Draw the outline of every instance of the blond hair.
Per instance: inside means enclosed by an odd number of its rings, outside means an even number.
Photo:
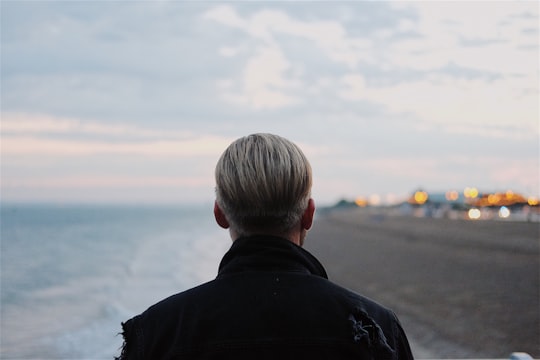
[[[216,191],[216,199],[217,203],[224,213],[231,227],[240,235],[254,234],[258,231],[271,231],[275,233],[287,233],[299,222],[307,206],[311,194],[312,178],[311,166],[299,147],[285,138],[271,134],[254,134],[239,139],[232,143],[224,152],[217,163],[215,171]]]

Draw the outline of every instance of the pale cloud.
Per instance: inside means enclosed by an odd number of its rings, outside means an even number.
[[[15,114],[3,113],[1,116],[0,129],[2,132],[2,136],[12,133],[66,133],[72,131],[80,125],[76,121],[68,119],[60,119],[52,116],[44,115],[39,116],[35,115],[21,114]]]
[[[482,179],[486,176],[490,180],[491,190],[505,191],[515,189],[513,188],[528,189],[533,195],[538,195],[540,180],[540,176],[538,158],[529,157],[506,159],[502,162],[500,157],[481,154],[471,154],[470,157],[449,157],[449,160],[456,166],[462,166],[464,167],[471,166],[471,158],[476,165],[478,173],[482,173]],[[476,178],[480,178],[480,174],[476,174]],[[480,185],[486,186],[485,181]],[[501,148],[506,146],[502,143]],[[478,183],[473,185],[478,187]]]
[[[277,38],[279,35],[294,36],[312,42],[324,52],[331,60],[345,65],[351,68],[355,68],[361,58],[369,54],[370,40],[364,39],[347,39],[345,27],[337,21],[322,21],[304,22],[293,19],[286,12],[271,10],[262,10],[254,13],[251,17],[243,18],[231,6],[221,5],[208,11],[202,18],[215,21],[221,24],[242,30],[251,37],[259,41],[254,55],[247,59],[245,69],[237,86],[241,88],[240,92],[225,91],[222,97],[233,103],[247,105],[255,109],[274,108],[284,107],[297,104],[302,97],[289,91],[296,88],[298,94],[303,91],[303,84],[301,80],[302,64],[293,64],[283,51]],[[231,57],[237,55],[237,48],[229,46],[223,46],[218,50],[223,57]],[[223,83],[222,79],[219,84]]]
[[[213,178],[210,173],[203,176],[160,176],[156,175],[148,176],[135,175],[131,176],[121,176],[102,174],[86,174],[82,176],[73,175],[63,176],[47,176],[25,177],[3,176],[2,181],[3,200],[8,201],[14,200],[28,202],[42,201],[49,202],[70,202],[103,203],[119,202],[124,203],[132,202],[136,203],[155,202],[176,204],[193,202],[199,204],[203,201],[210,202],[214,199],[214,187]]]
[[[44,176],[37,178],[15,178],[7,177],[3,179],[3,186],[6,188],[44,188],[49,189],[76,188],[80,189],[91,188],[97,189],[123,187],[129,188],[174,187],[178,188],[211,187],[214,185],[212,176],[169,176],[165,177],[161,176],[117,176],[102,174],[103,175],[67,176]]]
[[[187,132],[173,132],[135,126],[126,123],[121,125],[98,123],[100,122],[83,121],[71,118],[57,117],[49,115],[24,113],[2,113],[2,121],[0,127],[3,136],[10,134],[64,134],[68,133],[73,134],[101,135],[116,136],[131,136],[149,138],[169,137],[173,136],[178,137],[189,137],[193,135]]]
[[[322,20],[306,22],[293,19],[287,14],[281,11],[263,10],[254,14],[251,18],[246,29],[249,34],[255,38],[259,38],[269,43],[276,43],[275,36],[282,34],[289,36],[293,36],[314,42],[329,58],[336,62],[344,64],[352,68],[354,68],[362,58],[364,52],[358,51],[363,47],[367,48],[371,45],[371,41],[367,39],[349,39],[346,31],[342,24],[337,21]]]
[[[33,137],[21,136],[13,136],[2,139],[2,156],[8,156],[23,155],[69,157],[75,157],[88,156],[102,154],[111,154],[137,156],[170,156],[183,157],[206,156],[218,156],[229,145],[230,141],[216,137],[202,136],[194,140],[162,141],[127,142],[107,142],[96,140],[85,140],[45,139]]]
[[[336,160],[331,164],[327,162],[317,164],[319,168],[323,166],[334,166],[334,176],[319,182],[315,188],[323,193],[336,193],[336,189],[352,196],[366,196],[375,189],[379,189],[380,194],[385,192],[380,189],[390,189],[399,196],[403,196],[417,188],[422,187],[430,191],[462,190],[466,187],[471,186],[479,187],[483,191],[505,191],[509,189],[526,189],[534,194],[538,189],[540,178],[537,159],[532,158],[516,159],[502,159],[496,155],[492,156],[472,153],[467,156],[446,155],[435,158],[427,154],[415,157],[382,156],[374,158],[363,158],[359,160],[342,159],[336,167]],[[353,177],[351,171],[346,169],[354,169],[359,174]],[[456,169],[468,169],[468,171],[456,171]],[[370,178],[373,173],[377,175],[375,179]],[[373,186],[375,182],[384,186]]]
[[[360,100],[373,102],[382,106],[392,113],[412,115],[425,124],[439,126],[452,133],[460,133],[470,124],[467,131],[476,131],[482,136],[505,137],[505,133],[493,129],[515,126],[517,118],[522,132],[507,134],[512,137],[538,136],[538,98],[538,49],[537,36],[526,30],[538,29],[538,9],[530,3],[451,3],[392,3],[390,7],[414,9],[417,19],[402,19],[395,28],[381,28],[370,37],[352,36],[340,22],[329,20],[300,21],[283,11],[263,9],[242,17],[232,6],[224,5],[208,11],[205,18],[240,30],[259,42],[253,56],[247,59],[245,69],[239,78],[227,78],[228,87],[221,87],[225,100],[257,109],[277,108],[304,103],[307,95],[320,96],[321,85],[331,84],[337,97],[353,102]],[[292,36],[313,44],[320,49],[330,62],[343,65],[347,74],[333,78],[324,74],[316,74],[321,78],[308,87],[305,76],[311,70],[293,71],[305,65],[296,64],[282,48],[278,35]],[[361,63],[379,68],[390,75],[392,71],[424,72],[425,76],[384,86],[370,84],[366,79],[367,74],[355,70]],[[473,77],[439,73],[448,66],[454,66],[457,72],[462,70],[477,71],[480,76]],[[395,40],[395,35],[416,34]],[[222,52],[224,56],[233,52]]]
[[[224,98],[233,102],[240,104],[246,104],[256,109],[273,108],[287,106],[298,102],[298,97],[291,95],[287,91],[299,87],[298,82],[287,77],[287,71],[292,67],[278,47],[261,47],[255,56],[249,59],[245,67],[240,93],[230,92],[224,93]]]
[[[364,75],[352,73],[347,75],[343,76],[341,80],[343,85],[343,88],[339,94],[343,98],[347,100],[358,100],[366,98],[370,95],[369,94]]]
[[[413,8],[418,15],[418,22],[407,24],[407,31],[413,31],[421,35],[395,43],[387,49],[388,60],[394,67],[421,70],[433,70],[444,66],[450,62],[461,66],[499,74],[525,73],[532,75],[530,71],[537,68],[538,56],[527,54],[523,47],[534,47],[533,52],[538,52],[538,6],[532,2],[463,2],[459,3],[447,2],[432,2],[402,3],[398,2],[391,5],[398,8],[404,7]],[[536,35],[523,31],[536,28]],[[530,13],[528,17],[522,16],[526,12]]]
[[[257,131],[277,132],[296,141],[311,160],[316,177],[314,192],[331,202],[339,195],[391,191],[405,193],[422,184],[430,188],[458,184],[507,187],[522,186],[519,190],[538,194],[538,24],[538,4],[530,2],[344,2],[330,5],[316,2],[303,9],[296,3],[204,3],[164,2],[157,4],[135,4],[91,3],[92,14],[71,11],[71,6],[48,3],[39,9],[27,2],[12,2],[5,10],[2,73],[2,189],[8,181],[12,186],[2,196],[39,200],[49,196],[93,199],[92,188],[101,189],[101,199],[131,199],[133,195],[169,201],[168,187],[179,191],[178,200],[186,196],[206,198],[211,172],[220,153],[236,137]]]
[[[246,28],[246,23],[237,13],[231,6],[225,5],[221,5],[213,8],[207,11],[203,16],[203,18],[215,21],[225,25],[237,28]]]
[[[126,124],[117,125],[83,121],[75,119],[57,118],[50,116],[23,114],[7,114],[2,116],[2,157],[7,157],[19,155],[48,156],[62,157],[89,156],[101,154],[111,154],[137,156],[173,156],[182,157],[205,156],[217,156],[233,141],[229,138],[202,134],[196,134],[185,132],[173,132],[165,130],[139,127]],[[73,136],[95,135],[91,138],[73,139]],[[54,138],[54,134],[71,135]],[[115,135],[113,140],[105,140]]]
[[[359,100],[369,100],[383,105],[392,112],[398,114],[414,114],[421,119],[423,123],[441,127],[445,131],[452,133],[474,133],[482,137],[494,136],[493,129],[509,126],[513,128],[518,128],[518,132],[510,133],[498,132],[496,137],[529,138],[539,135],[538,120],[538,98],[536,92],[524,93],[509,93],[509,89],[520,89],[523,81],[519,78],[503,78],[494,80],[487,84],[484,80],[456,78],[444,75],[431,75],[428,79],[405,82],[389,87],[368,87],[364,78],[361,74],[350,74],[342,77],[343,89],[339,94],[342,98],[350,101]],[[531,81],[529,85],[533,86]]]
[[[239,52],[240,51],[238,48],[230,46],[223,46],[219,48],[218,52],[221,56],[226,57],[232,57],[236,56]]]
[[[233,139],[227,137],[167,130],[156,127],[140,127],[129,124],[109,124],[39,115],[12,113],[2,117],[1,149],[2,157],[2,191],[6,200],[16,199],[22,201],[96,201],[145,201],[149,198],[163,202],[196,201],[213,198],[213,179],[212,172],[216,160]]]

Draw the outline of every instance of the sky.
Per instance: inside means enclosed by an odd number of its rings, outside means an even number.
[[[108,203],[160,203],[193,204],[211,203],[214,198],[214,166],[221,153],[233,140],[252,133],[267,132],[284,136],[299,145],[310,160],[314,175],[313,198],[322,205],[362,196],[387,202],[403,198],[418,188],[434,192],[476,187],[481,192],[514,190],[528,196],[539,196],[539,4],[534,1],[479,2],[247,1],[17,1],[1,0],[1,202]]]

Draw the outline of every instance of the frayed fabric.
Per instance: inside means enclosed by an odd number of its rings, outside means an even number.
[[[365,343],[371,352],[387,355],[388,358],[392,358],[395,352],[388,343],[386,338],[381,328],[364,310],[357,308],[354,313],[349,316],[349,320],[352,325],[352,331],[353,341],[356,343]]]
[[[121,351],[119,356],[114,358],[116,360],[126,360],[127,358],[127,342],[125,322],[123,322],[121,323],[123,331],[122,332],[117,334],[118,335],[122,335],[123,339],[123,344],[120,349],[120,351]]]
[[[117,334],[118,335],[116,336],[121,335],[124,340],[120,349],[120,355],[114,357],[114,360],[123,360],[127,359],[127,349],[126,336],[126,332],[124,326],[125,323],[123,321],[122,326],[123,331]]]
[[[135,360],[141,358],[142,349],[141,348],[143,343],[142,334],[138,331],[133,329],[135,326],[135,321],[136,317],[125,322],[121,323],[123,332],[119,333],[123,336],[123,344],[120,351],[121,351],[119,356],[114,358],[116,360]],[[132,335],[135,330],[136,339],[134,339],[132,339]],[[136,340],[136,349],[133,348],[133,344],[134,340]]]

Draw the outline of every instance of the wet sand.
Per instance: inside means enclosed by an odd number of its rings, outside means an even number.
[[[476,221],[420,218],[395,215],[363,209],[357,209],[319,214],[304,247],[318,257],[325,266],[331,280],[373,299],[396,311],[411,342],[416,358],[507,358],[514,351],[524,351],[536,358],[540,358],[539,223],[501,221]]]

